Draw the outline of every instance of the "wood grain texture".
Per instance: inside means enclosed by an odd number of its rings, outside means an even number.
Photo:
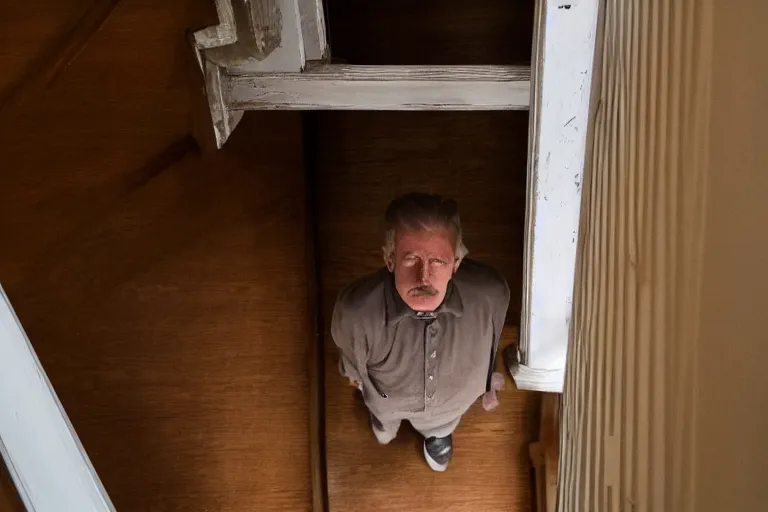
[[[705,181],[707,169],[709,111],[711,15],[709,4],[692,0],[674,2],[634,0],[628,2],[606,1],[599,54],[602,65],[593,143],[587,167],[574,311],[564,399],[558,511],[566,512],[630,510],[644,512],[705,510],[693,504],[691,491],[695,469],[692,447],[698,427],[692,422],[703,254]],[[723,437],[712,442],[728,442]]]
[[[456,199],[460,205],[466,243],[472,256],[492,264],[504,274],[513,292],[508,320],[512,325],[519,319],[525,186],[527,114],[521,112],[499,113],[360,113],[317,113],[318,196],[320,208],[320,252],[325,316],[329,318],[336,296],[343,285],[382,265],[383,211],[395,194],[416,190],[434,191]],[[397,439],[388,447],[379,446],[370,430],[364,406],[353,399],[353,389],[338,375],[337,356],[330,334],[326,331],[326,435],[330,510],[427,511],[529,511],[531,506],[528,443],[536,436],[539,395],[516,391],[507,378],[507,390],[500,393],[500,408],[488,414],[478,402],[464,418],[455,436],[456,454],[447,473],[440,475],[431,472],[424,462],[419,438],[405,425]],[[517,341],[517,329],[511,325],[504,331],[503,346]]]
[[[93,0],[87,9],[65,33],[55,41],[51,41],[45,54],[38,58],[33,66],[28,67],[26,73],[16,79],[12,86],[6,89],[0,99],[0,116],[6,109],[23,107],[30,99],[40,95],[46,87],[50,86],[72,63],[101,28],[117,6],[120,0]],[[19,47],[17,42],[13,47]]]
[[[122,3],[54,87],[9,124],[0,125],[0,248],[0,277],[79,436],[117,509],[123,512],[217,510],[310,511],[311,505],[308,424],[307,340],[309,336],[305,250],[305,209],[298,193],[304,186],[301,149],[301,126],[298,114],[280,113],[247,116],[225,150],[202,158],[186,149],[192,111],[186,59],[192,58],[183,37],[186,27],[205,26],[215,21],[212,3],[137,0]],[[1,34],[16,21],[3,17]],[[45,29],[38,36],[56,38],[54,29]]]
[[[324,65],[313,67],[302,73],[236,74],[229,76],[217,76],[208,83],[223,85],[208,89],[219,91],[217,103],[235,112],[245,110],[521,110],[527,110],[530,102],[529,69],[524,66],[371,66]]]
[[[362,2],[355,0],[328,0],[326,4],[332,55],[351,64],[391,65],[473,65],[530,64],[533,21],[533,0],[468,2],[463,0],[392,0],[384,2]]]
[[[549,393],[543,393],[541,400],[541,404],[538,441],[529,445],[529,452],[535,473],[535,499],[537,512],[555,512],[557,503],[557,484],[559,453],[560,413],[560,406],[561,394]]]
[[[0,511],[5,512],[26,512],[22,502],[12,480],[2,459],[0,459]]]

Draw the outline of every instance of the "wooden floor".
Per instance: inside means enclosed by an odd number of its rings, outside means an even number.
[[[34,10],[24,3],[9,3],[0,22],[0,246],[0,278],[68,414],[119,512],[230,511],[298,512],[311,509],[307,352],[314,326],[310,324],[301,114],[294,113],[249,113],[221,152],[202,153],[192,139],[206,104],[190,77],[191,56],[183,31],[215,22],[214,2],[207,0],[168,1],[123,0],[69,66],[46,83],[29,81],[29,75],[64,46],[62,39],[90,7],[115,3],[103,0],[48,0]],[[326,311],[340,285],[379,265],[380,227],[376,222],[393,193],[423,187],[455,196],[461,203],[471,254],[500,268],[519,298],[527,114],[317,114],[322,273]],[[334,373],[328,351],[328,479],[332,510],[451,510],[460,511],[531,510],[525,442],[535,433],[536,396],[509,390],[501,394],[501,408],[494,413],[472,410],[456,434],[457,458],[449,473],[439,478],[428,472],[417,452],[416,436],[407,433],[372,459],[366,455],[376,446],[350,391]],[[509,321],[514,325],[519,315],[519,300],[513,300]],[[19,90],[29,92],[26,103],[15,103]],[[514,340],[514,326],[505,332],[505,342]],[[467,63],[488,61],[479,53]],[[472,48],[496,48],[486,42]]]
[[[248,115],[224,151],[202,156],[191,139],[193,113],[206,102],[192,86],[184,29],[210,23],[215,15],[212,2],[123,1],[70,67],[57,80],[21,107],[5,102],[0,113],[0,277],[52,383],[117,509],[122,512],[175,511],[305,511],[311,508],[306,357],[310,331],[307,310],[301,116],[297,112]],[[0,60],[3,92],[12,90],[47,51],[56,50],[59,39],[92,3],[58,0],[36,9],[14,2],[0,22]]]
[[[272,115],[249,120],[232,148],[208,162],[193,154],[105,205],[38,249],[32,245],[43,240],[38,232],[25,244],[23,231],[58,227],[57,212],[89,210],[88,194],[98,194],[101,179],[128,180],[131,176],[106,176],[95,169],[83,169],[76,185],[68,169],[17,167],[19,181],[37,182],[36,186],[0,187],[1,201],[17,214],[14,221],[5,213],[0,221],[4,263],[0,276],[68,414],[118,510],[123,511],[266,510],[306,510],[310,508],[307,380],[306,361],[309,336],[303,205],[295,196],[303,187],[300,138],[287,145],[284,133],[300,134],[299,116]],[[260,147],[266,153],[276,145],[288,148],[287,156],[274,152],[254,163],[245,154]],[[259,121],[273,123],[274,138],[257,129]],[[11,263],[18,262],[28,269],[18,273]]]
[[[16,490],[9,474],[2,459],[0,457],[0,512],[25,512],[23,504]]]
[[[527,114],[522,112],[502,113],[326,113],[317,115],[318,202],[320,207],[320,255],[325,315],[328,319],[337,293],[348,282],[381,266],[382,216],[386,203],[396,194],[419,189],[440,193],[458,200],[470,255],[494,265],[509,281],[513,298],[502,344],[516,342],[521,290]],[[363,510],[416,512],[446,510],[460,512],[529,511],[532,505],[528,443],[537,436],[538,395],[515,390],[509,378],[498,410],[486,413],[478,403],[467,413],[455,435],[456,456],[446,474],[433,474],[424,462],[417,433],[406,427],[390,446],[379,447],[369,427],[365,407],[354,399],[353,391],[337,373],[337,353],[326,331],[327,464],[331,512]]]

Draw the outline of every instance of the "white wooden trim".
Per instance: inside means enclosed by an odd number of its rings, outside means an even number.
[[[203,64],[205,68],[205,76],[206,96],[208,100],[209,106],[217,147],[220,149],[224,144],[242,118],[244,112],[231,110],[229,104],[229,87],[225,70],[211,61],[205,60]]]
[[[0,451],[21,498],[28,510],[36,512],[102,512],[115,510],[53,389],[1,286],[0,288]]]
[[[194,33],[194,40],[197,47],[202,50],[224,46],[233,44],[237,42],[236,26],[232,4],[232,0],[216,0],[216,9],[219,20],[219,24],[199,30]]]
[[[306,61],[315,61],[327,59],[329,53],[327,40],[325,20],[323,4],[323,0],[300,0],[298,1],[305,57]]]
[[[306,59],[298,0],[250,0],[246,3],[251,6],[251,14],[254,26],[254,31],[258,30],[258,20],[268,16],[273,16],[275,20],[275,25],[279,30],[279,45],[273,49],[261,60],[254,59],[232,64],[227,66],[228,71],[232,72],[236,70],[247,73],[270,72],[298,72],[304,69]],[[256,10],[256,5],[261,5],[260,9]]]
[[[235,72],[229,77],[230,101],[229,108],[236,110],[305,110],[324,109],[347,110],[523,110],[528,108],[530,99],[529,68],[519,66],[383,66],[322,65],[310,67],[301,74],[272,73],[244,74]]]
[[[574,0],[567,2],[548,0],[538,0],[536,8],[535,42],[532,63],[532,110],[529,139],[528,190],[525,243],[523,308],[521,322],[520,362],[523,367],[562,376],[565,365],[571,315],[585,152],[590,112],[589,107],[599,0]],[[530,389],[553,392],[552,385],[539,387],[522,376],[513,375],[519,385],[531,385]],[[556,389],[562,391],[561,379]]]
[[[298,0],[215,0],[220,23],[194,33],[195,46],[204,54],[204,60],[210,60],[219,66],[229,70],[236,69],[246,72],[298,72],[304,68],[305,54]],[[313,38],[320,45],[319,31]]]
[[[563,389],[564,375],[565,369],[555,369],[551,370],[531,368],[525,365],[519,364],[509,370],[514,379],[517,389],[556,393],[561,393]]]

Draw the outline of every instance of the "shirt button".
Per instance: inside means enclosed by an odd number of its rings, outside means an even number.
[[[435,394],[431,393],[427,395],[427,398],[430,400],[432,400],[434,396],[434,395]]]
[[[431,355],[430,353],[430,358],[434,359],[435,358],[436,358],[437,353],[436,351],[432,351]]]
[[[429,375],[428,378],[430,381],[434,380],[434,376],[433,375]]]

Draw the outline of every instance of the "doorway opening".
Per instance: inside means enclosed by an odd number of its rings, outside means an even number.
[[[316,265],[320,278],[321,317],[324,328],[324,428],[329,511],[358,509],[431,511],[455,506],[458,500],[473,503],[473,509],[488,511],[528,510],[533,500],[530,479],[529,443],[536,440],[540,394],[516,390],[500,356],[495,369],[505,375],[507,389],[499,394],[500,406],[493,412],[484,411],[479,399],[464,417],[455,434],[455,457],[447,477],[436,480],[422,458],[420,436],[405,423],[398,436],[389,446],[380,447],[370,429],[367,409],[338,371],[338,352],[330,334],[330,320],[336,296],[345,285],[382,267],[383,213],[389,201],[398,195],[413,191],[434,192],[457,201],[469,257],[491,265],[503,275],[511,289],[511,301],[499,349],[517,343],[522,292],[528,115],[525,111],[497,112],[329,112],[305,113],[305,144],[309,145],[308,157],[315,204]]]

